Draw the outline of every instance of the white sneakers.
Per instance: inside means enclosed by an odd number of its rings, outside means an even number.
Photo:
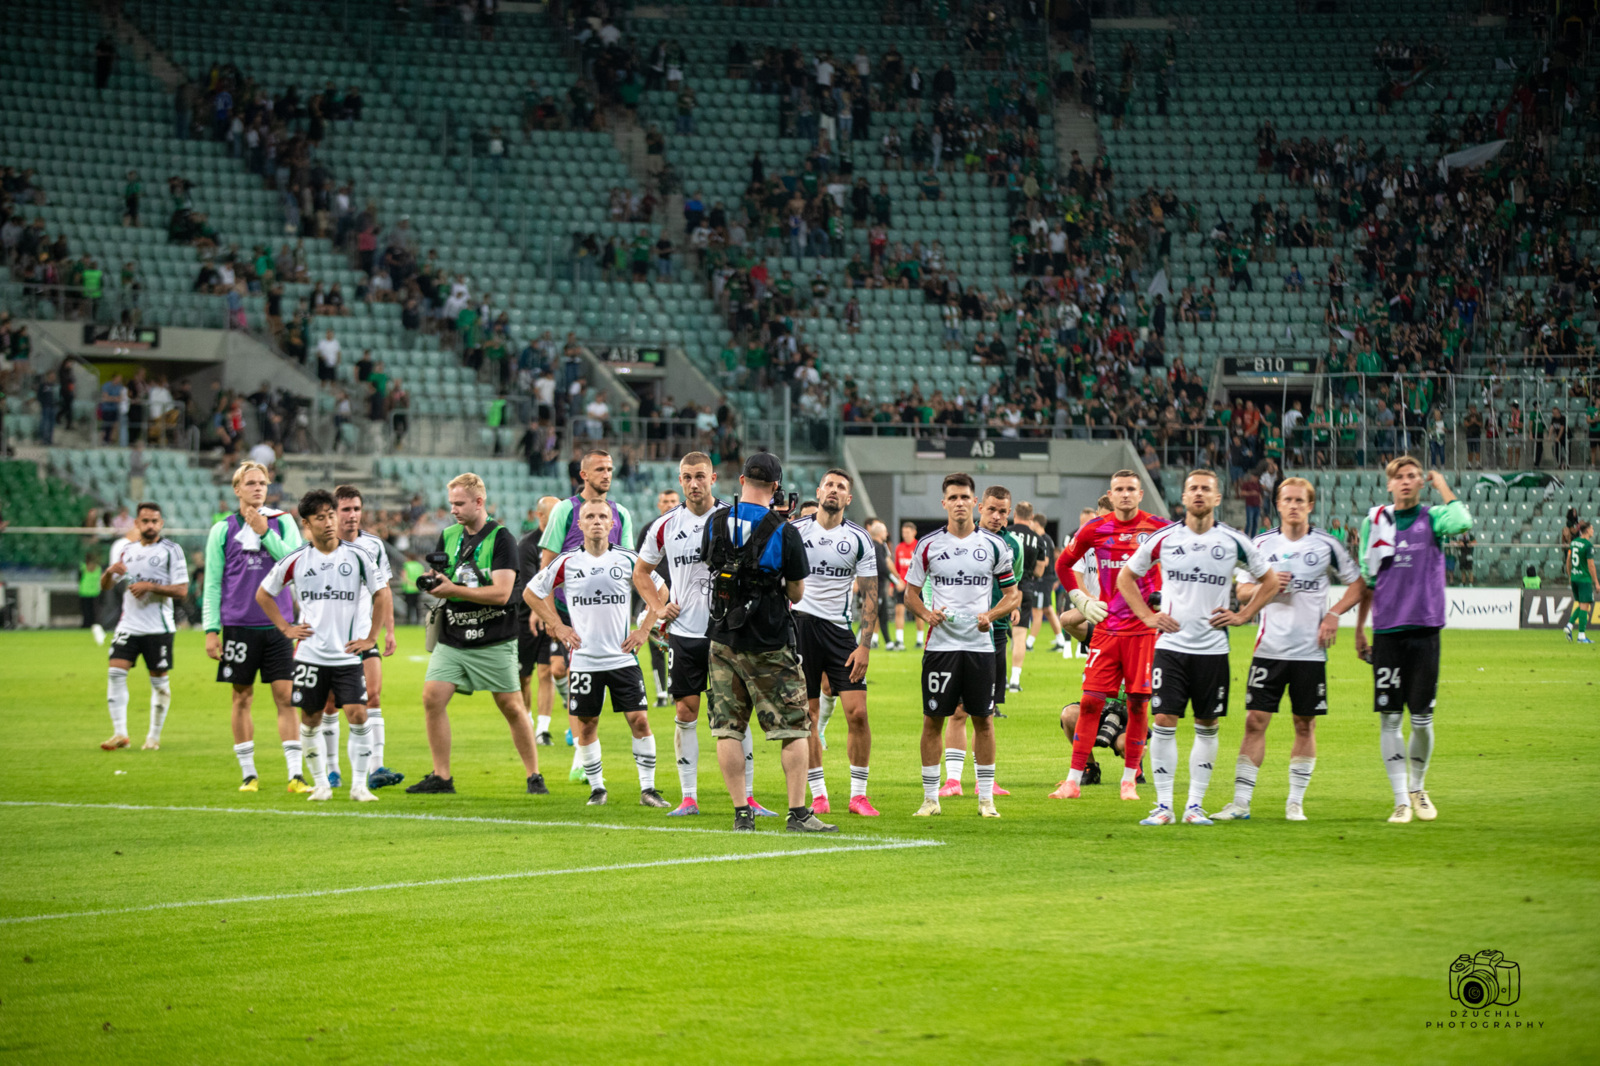
[[[1220,821],[1249,820],[1251,816],[1249,807],[1240,805],[1234,802],[1229,802],[1225,807],[1211,815],[1212,820]]]
[[[350,800],[357,802],[375,802],[379,799],[365,784],[353,783],[350,789]]]
[[[1297,803],[1289,803],[1286,807],[1286,812],[1285,816],[1286,820],[1300,822],[1307,821],[1302,805]]]
[[[1437,812],[1425,790],[1410,791],[1410,801],[1416,818],[1425,821],[1431,821],[1437,818]]]
[[[308,797],[308,801],[313,802],[321,802],[331,800],[333,793],[331,787],[325,783],[314,788]]]
[[[1387,820],[1391,824],[1403,824],[1410,823],[1413,819],[1413,811],[1410,803],[1398,804]]]
[[[918,810],[914,812],[914,816],[923,817],[941,815],[941,809],[937,798],[924,799]]]

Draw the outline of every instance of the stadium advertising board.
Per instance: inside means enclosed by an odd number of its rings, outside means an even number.
[[[1536,590],[1521,590],[1521,600],[1520,628],[1543,629],[1559,629],[1565,626],[1572,612],[1573,602],[1570,589],[1557,588]],[[1595,613],[1592,609],[1590,622],[1594,621]]]
[[[1447,609],[1447,627],[1461,629],[1521,629],[1523,590],[1510,588],[1449,588],[1446,593]],[[1354,627],[1357,611],[1351,610],[1341,617],[1341,627]],[[1341,586],[1330,589],[1330,603],[1334,602],[1345,592]]]

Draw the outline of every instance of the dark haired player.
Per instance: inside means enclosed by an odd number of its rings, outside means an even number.
[[[139,503],[134,521],[138,539],[119,538],[111,548],[109,564],[99,578],[102,590],[117,585],[122,587],[122,613],[111,642],[108,666],[108,706],[113,728],[112,736],[99,746],[106,751],[130,746],[127,733],[128,673],[142,656],[151,684],[149,728],[143,750],[158,750],[162,729],[171,704],[170,671],[172,665],[175,622],[173,601],[187,595],[189,578],[184,552],[177,543],[163,536],[164,520],[159,504]]]

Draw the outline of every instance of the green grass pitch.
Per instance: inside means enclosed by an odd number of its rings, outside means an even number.
[[[485,695],[454,703],[456,797],[422,797],[385,789],[377,805],[317,804],[287,794],[270,714],[257,712],[261,794],[238,794],[223,690],[195,632],[179,635],[172,711],[161,752],[105,752],[105,653],[80,632],[0,634],[0,1062],[608,1063],[1577,1063],[1600,1058],[1600,890],[1595,797],[1600,658],[1552,633],[1447,632],[1431,787],[1440,820],[1392,827],[1366,669],[1343,636],[1330,664],[1331,700],[1303,825],[1282,821],[1290,727],[1274,725],[1251,823],[1140,828],[1148,803],[1120,803],[1113,783],[1069,803],[1045,799],[1068,765],[1056,712],[1078,689],[1081,663],[1036,651],[999,727],[1000,821],[980,820],[970,790],[936,819],[917,819],[917,654],[878,652],[871,663],[872,796],[883,818],[837,815],[839,838],[791,838],[769,819],[754,838],[729,834],[729,805],[702,732],[702,817],[687,825],[631,803],[635,774],[620,718],[601,722],[612,806],[587,809],[584,787],[567,783],[568,748],[540,748],[553,795],[528,797],[503,722]],[[1452,1027],[1446,968],[1457,955],[1496,947],[1521,966],[1521,1000],[1488,1027]],[[386,675],[387,762],[415,779],[428,768],[420,711],[421,633],[408,629]],[[1208,803],[1229,799],[1251,631],[1235,633],[1233,705]],[[776,745],[758,744],[756,793],[782,807]],[[837,812],[848,792],[841,715],[826,762]],[[676,802],[669,711],[656,710],[663,792]],[[141,668],[131,677],[130,733],[141,740],[149,691]],[[1183,728],[1179,791],[1186,787],[1190,731]]]

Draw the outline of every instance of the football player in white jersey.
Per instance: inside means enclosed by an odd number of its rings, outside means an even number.
[[[576,518],[584,540],[581,547],[559,554],[530,581],[523,596],[553,639],[560,641],[569,654],[569,713],[576,722],[577,747],[591,792],[587,805],[605,805],[608,797],[597,730],[607,691],[610,695],[612,710],[623,714],[632,732],[632,750],[639,774],[641,806],[660,808],[670,806],[655,787],[656,743],[650,728],[644,677],[635,656],[658,619],[654,607],[649,605],[638,627],[629,633],[631,585],[637,557],[633,551],[608,543],[614,517],[607,501],[590,499],[582,503]],[[572,625],[563,624],[554,600],[556,588],[564,588]]]
[[[314,777],[310,801],[326,801],[333,796],[320,738],[323,710],[330,698],[346,715],[352,738],[350,799],[357,802],[377,801],[367,784],[371,745],[366,708],[367,693],[361,655],[374,646],[382,624],[379,576],[366,553],[339,538],[335,500],[329,491],[317,489],[303,495],[298,508],[309,542],[275,563],[257,590],[256,601],[273,625],[285,636],[297,642],[291,702],[302,711],[301,735],[305,760]],[[274,598],[284,587],[292,587],[299,610],[299,622],[291,624],[282,615]]]
[[[1186,824],[1211,825],[1202,805],[1218,750],[1218,720],[1227,714],[1229,687],[1228,627],[1248,623],[1277,592],[1277,577],[1255,546],[1241,531],[1216,521],[1215,512],[1222,499],[1218,477],[1210,470],[1195,470],[1185,479],[1183,494],[1186,519],[1151,533],[1119,571],[1116,586],[1132,612],[1157,633],[1151,676],[1151,759],[1158,804],[1141,825],[1170,825],[1175,821],[1172,800],[1177,757],[1176,725],[1192,702],[1195,712],[1195,742],[1191,751],[1188,801],[1182,818]],[[1233,572],[1240,565],[1258,582],[1250,599],[1237,613],[1229,609]],[[1162,568],[1162,611],[1157,614],[1140,593],[1138,581],[1159,563]]]
[[[360,609],[363,614],[377,607],[373,614],[384,618],[382,642],[361,654],[367,689],[367,717],[370,730],[371,755],[369,760],[368,787],[373,789],[400,784],[405,776],[384,766],[385,726],[380,703],[382,687],[382,658],[393,655],[396,649],[391,568],[385,543],[376,534],[361,529],[364,510],[363,496],[356,486],[345,484],[334,489],[340,540],[366,553],[378,575],[381,604],[366,602],[364,590]],[[339,788],[339,709],[330,703],[324,710],[322,733],[331,787]],[[352,760],[355,743],[353,737],[349,744]]]
[[[942,506],[949,517],[946,525],[918,540],[906,573],[906,608],[929,628],[923,660],[921,693],[925,707],[920,747],[924,800],[916,816],[938,815],[944,721],[963,705],[974,726],[973,748],[980,815],[999,818],[993,799],[995,769],[994,694],[997,665],[992,629],[995,619],[1008,616],[1022,602],[1010,548],[1000,537],[974,525],[975,483],[969,474],[958,472],[947,475],[942,482]],[[923,603],[923,584],[931,583],[929,602]],[[1003,590],[997,602],[990,595],[996,586]]]
[[[1265,750],[1265,734],[1287,689],[1294,722],[1294,739],[1288,766],[1289,780],[1286,819],[1304,822],[1303,800],[1316,762],[1315,729],[1317,718],[1327,713],[1326,651],[1336,640],[1339,616],[1357,605],[1366,587],[1359,568],[1341,540],[1309,523],[1315,500],[1314,486],[1304,478],[1291,477],[1278,484],[1276,496],[1281,525],[1256,536],[1255,545],[1278,575],[1280,591],[1259,613],[1260,627],[1247,679],[1245,732],[1237,762],[1234,799],[1212,817],[1218,820],[1249,820],[1250,803]],[[1327,594],[1334,579],[1348,586],[1343,596],[1330,607]],[[1242,600],[1253,596],[1253,584],[1241,578],[1237,593]]]
[[[823,766],[819,722],[819,706],[824,676],[843,709],[847,723],[847,753],[850,771],[850,814],[878,816],[867,795],[871,737],[867,716],[865,680],[879,603],[877,556],[868,530],[843,518],[851,499],[852,478],[842,469],[829,469],[817,489],[818,511],[794,523],[805,544],[809,567],[802,599],[793,606],[797,644],[807,688],[812,734],[809,744],[808,780],[813,799],[812,812],[821,815],[830,811]],[[851,631],[851,591],[860,581],[862,614],[859,635]]]
[[[187,595],[189,578],[185,554],[179,544],[162,536],[165,520],[158,504],[147,502],[138,505],[135,522],[136,539],[120,538],[112,545],[108,565],[99,578],[102,591],[114,585],[122,589],[122,613],[113,635],[108,664],[108,706],[113,728],[112,736],[99,746],[106,751],[130,746],[127,733],[128,673],[142,655],[151,684],[150,719],[144,750],[158,750],[162,729],[171,704],[170,671],[172,665],[175,626],[173,600]]]

